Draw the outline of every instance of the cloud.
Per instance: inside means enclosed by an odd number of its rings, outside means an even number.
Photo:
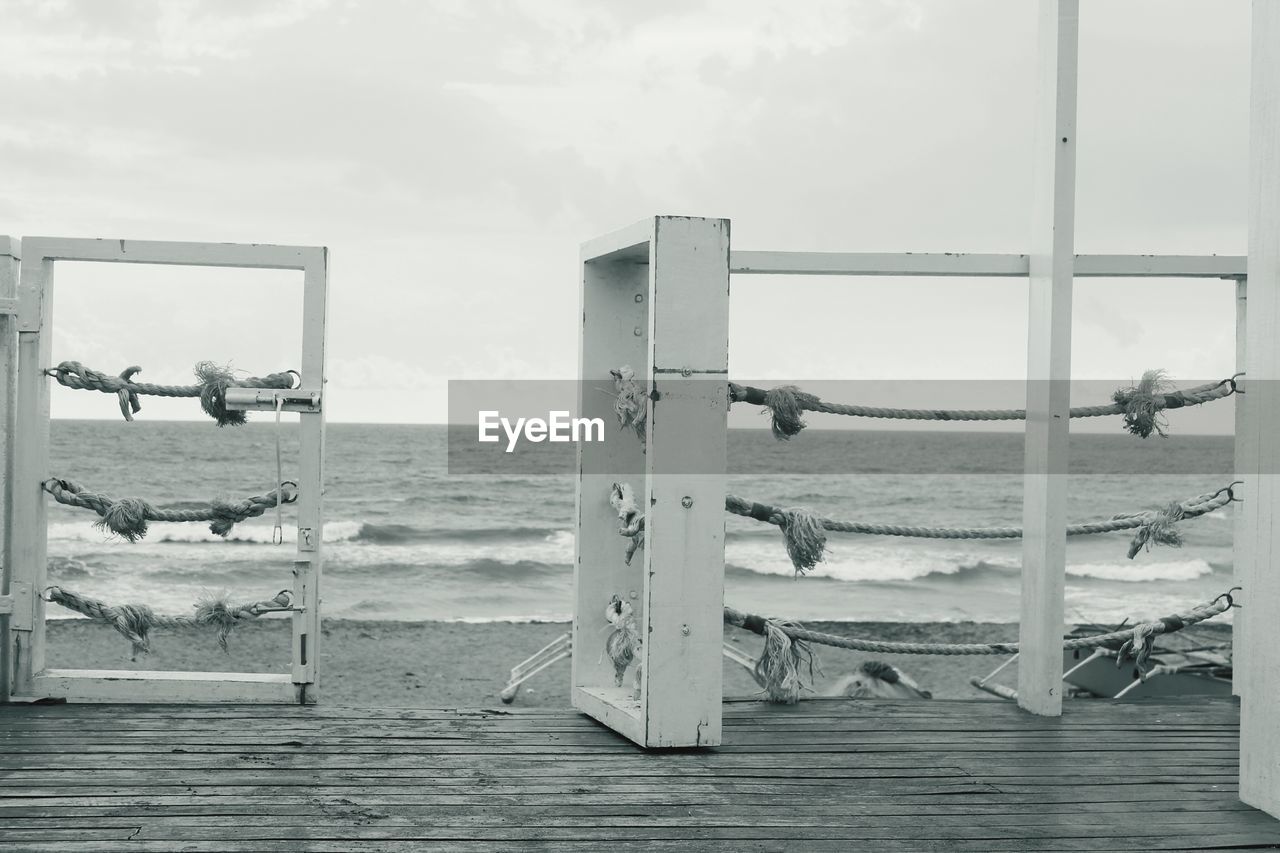
[[[4,56],[4,72],[20,79],[56,78],[73,80],[86,75],[105,76],[113,72],[148,69],[162,72],[201,73],[201,60],[235,61],[249,56],[251,44],[265,33],[297,24],[329,6],[329,0],[137,0],[130,2],[103,2],[99,0],[20,0],[6,7],[5,27],[0,32],[0,56]]]

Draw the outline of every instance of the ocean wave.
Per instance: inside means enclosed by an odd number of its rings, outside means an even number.
[[[153,524],[141,544],[173,543],[180,544],[228,543],[237,544],[271,544],[273,540],[273,526],[258,524],[238,524],[226,538],[210,532],[207,522],[185,522],[169,524]],[[71,542],[101,545],[123,544],[138,547],[137,543],[131,544],[90,522],[64,522],[48,525],[48,538],[50,542]],[[355,539],[363,526],[362,522],[338,520],[327,524],[324,531],[324,542],[341,542]],[[283,534],[285,543],[296,543],[296,527],[286,520]]]
[[[818,564],[809,575],[850,583],[908,584],[914,582],[972,582],[986,578],[996,580],[1017,577],[1021,566],[1020,553],[1001,554],[913,547],[862,546],[846,549],[837,545],[828,554],[827,560]],[[1203,559],[1191,559],[1150,562],[1068,562],[1067,575],[1082,582],[1101,581],[1136,583],[1163,581],[1190,581],[1214,573],[1214,565]],[[730,543],[726,547],[726,562],[744,575],[792,578],[795,569],[780,547],[764,547],[750,542]]]
[[[1021,562],[1015,555],[1004,556],[987,552],[912,547],[899,544],[886,545],[865,543],[851,544],[840,543],[830,547],[825,561],[818,564],[811,574],[851,583],[904,583],[930,577],[937,578],[975,572],[1016,572]],[[726,543],[726,561],[743,570],[763,575],[794,576],[794,569],[780,542],[731,541]]]
[[[1187,559],[1189,560],[1146,563],[1108,563],[1068,564],[1066,571],[1069,576],[1080,578],[1136,583],[1158,581],[1189,581],[1214,573],[1214,568],[1210,563],[1202,559]]]
[[[572,542],[572,533],[553,528],[527,527],[425,529],[399,523],[385,524],[364,523],[352,540],[384,544],[398,544],[427,543],[435,541],[460,541],[482,543],[527,540],[546,540],[554,536],[567,535]]]

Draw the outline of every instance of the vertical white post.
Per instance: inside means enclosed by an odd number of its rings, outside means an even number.
[[[654,392],[647,441],[645,596],[649,627],[644,649],[643,692],[647,747],[714,746],[721,742],[724,550],[727,449],[729,276],[730,225],[728,220],[661,216],[656,220],[649,274],[652,307],[649,318],[650,382]]]
[[[1274,630],[1280,623],[1280,526],[1274,522],[1280,515],[1280,434],[1274,427],[1280,417],[1280,251],[1280,4],[1272,0],[1254,0],[1252,11],[1249,249],[1248,373],[1246,419],[1256,440],[1257,454],[1250,460],[1258,465],[1244,493],[1245,534],[1251,548],[1250,587],[1244,590],[1243,602],[1249,613],[1236,646],[1244,646],[1247,670],[1241,687],[1240,800],[1280,818],[1280,715],[1280,657],[1275,653]]]
[[[1019,706],[1038,715],[1060,715],[1064,608],[1066,500],[1069,427],[1072,287],[1074,258],[1075,134],[1079,0],[1040,0],[1035,193],[1030,260],[1027,411],[1025,443],[1024,524],[1018,687]]]
[[[16,314],[0,311],[0,447],[4,447],[4,458],[0,465],[0,542],[4,543],[0,550],[0,555],[7,555],[10,527],[7,516],[11,503],[14,426],[16,411],[16,392],[18,357],[18,326]],[[18,286],[20,258],[20,240],[0,234],[0,300],[15,300]],[[12,667],[10,620],[5,608],[0,608],[0,704],[9,700]],[[0,598],[11,596],[12,571],[6,562],[0,569]]]
[[[328,249],[320,248],[311,253],[304,270],[302,389],[321,393],[322,403],[318,412],[304,412],[299,415],[300,444],[299,455],[298,538],[294,572],[294,601],[303,611],[293,613],[292,675],[300,703],[317,702],[320,631],[320,589],[322,576],[324,460],[326,410],[328,405],[325,389],[328,265]]]
[[[727,456],[727,362],[729,224],[726,220],[663,216],[583,246],[580,416],[613,418],[609,369],[630,366],[649,394],[645,443],[629,432],[610,436],[605,442],[579,444],[572,704],[645,747],[715,746],[721,739],[725,471]],[[605,638],[604,607],[614,594],[632,603],[642,638],[640,697],[634,698],[630,678],[617,688],[611,664],[601,655]],[[622,479],[638,487],[647,532],[643,557],[627,567],[616,515],[608,500],[611,483]]]
[[[13,695],[34,695],[34,675],[45,668],[45,623],[44,602],[39,593],[47,585],[46,504],[41,484],[49,475],[49,426],[50,400],[48,380],[44,372],[50,365],[52,335],[48,333],[52,310],[54,262],[39,251],[29,251],[21,266],[18,294],[18,327],[19,337],[17,406],[12,450],[9,525],[4,564],[11,577],[11,589],[15,602],[10,624],[13,672],[11,688]]]
[[[1245,393],[1233,396],[1234,410],[1233,479],[1242,481],[1242,485],[1236,487],[1238,496],[1242,497],[1251,490],[1251,481],[1258,470],[1256,425],[1247,414],[1249,395]],[[1252,587],[1252,574],[1254,570],[1251,554],[1251,542],[1246,512],[1238,503],[1233,512],[1233,564],[1234,584],[1246,591]],[[1240,278],[1236,283],[1236,372],[1247,372],[1247,308],[1248,279]],[[1244,642],[1236,642],[1234,646],[1232,658],[1233,668],[1232,691],[1235,696],[1244,696],[1243,683],[1249,673],[1248,650]],[[1244,609],[1234,611],[1233,633],[1238,639],[1243,633],[1248,614]]]

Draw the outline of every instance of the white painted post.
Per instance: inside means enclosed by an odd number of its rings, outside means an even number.
[[[18,352],[18,326],[15,311],[21,252],[18,238],[0,235],[0,304],[0,363],[0,447],[4,447],[4,458],[0,466],[0,543],[0,557],[8,553],[9,528],[5,521],[5,513],[11,501],[13,446],[16,399]],[[10,620],[8,613],[12,608],[11,588],[12,574],[7,562],[0,569],[0,599],[5,603],[0,609],[0,703],[7,702],[10,694],[11,656]]]
[[[1250,491],[1251,481],[1258,469],[1256,426],[1247,414],[1249,394],[1234,394],[1233,480],[1243,481],[1236,489],[1239,498]],[[1238,503],[1233,512],[1233,564],[1234,584],[1246,591],[1252,587],[1251,575],[1254,571],[1251,553],[1251,541],[1246,513]],[[1247,300],[1248,282],[1246,276],[1236,279],[1236,372],[1247,372]],[[1249,672],[1248,649],[1242,641],[1234,644],[1232,658],[1233,669],[1232,690],[1234,696],[1244,696],[1243,683]],[[1233,633],[1238,639],[1243,633],[1248,614],[1244,609],[1234,611]]]
[[[1251,444],[1256,441],[1257,452],[1248,460],[1257,464],[1244,495],[1245,532],[1252,558],[1242,602],[1249,612],[1236,646],[1244,646],[1246,669],[1241,691],[1240,800],[1280,818],[1280,715],[1280,657],[1275,652],[1274,631],[1280,623],[1280,526],[1274,522],[1280,514],[1280,434],[1273,426],[1280,421],[1280,235],[1280,4],[1272,0],[1253,0],[1250,123],[1249,292],[1247,406],[1245,410]]]
[[[609,370],[627,364],[644,380],[650,396],[645,447],[632,437],[580,446],[572,692],[574,705],[645,747],[715,746],[721,741],[725,470],[727,458],[727,362],[729,230],[728,220],[662,216],[584,246],[580,413],[584,417],[612,417]],[[603,609],[613,593],[629,599],[636,611],[643,641],[641,690],[638,702],[632,700],[630,686],[614,687],[612,666],[601,660]],[[646,541],[642,566],[625,566],[617,518],[607,499],[614,479],[634,479],[641,470],[645,478]]]
[[[7,519],[10,525],[4,562],[10,574],[15,604],[11,617],[12,659],[13,669],[11,687],[13,696],[34,696],[34,675],[45,669],[45,604],[39,594],[47,584],[46,502],[41,484],[49,475],[49,421],[50,401],[48,379],[43,372],[50,362],[52,334],[45,334],[52,306],[54,262],[32,250],[30,239],[24,247],[29,251],[21,266],[18,294],[18,335],[19,339],[17,405],[9,469],[12,474]]]
[[[299,492],[297,504],[298,541],[294,570],[294,601],[303,610],[292,615],[293,636],[292,673],[299,703],[317,702],[319,645],[321,638],[320,611],[320,589],[322,574],[324,457],[327,398],[325,392],[328,267],[328,250],[320,247],[310,254],[304,269],[303,342],[301,390],[320,394],[322,404],[317,411],[304,411],[299,414]]]
[[[1037,715],[1060,716],[1064,606],[1066,500],[1069,424],[1072,287],[1074,254],[1075,138],[1079,0],[1040,0],[1035,196],[1029,274],[1028,372],[1023,511],[1024,525],[1018,687],[1019,705]]]

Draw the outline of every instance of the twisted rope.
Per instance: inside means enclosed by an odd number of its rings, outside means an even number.
[[[271,599],[231,606],[227,595],[204,597],[194,605],[195,612],[190,615],[177,616],[156,614],[149,606],[142,604],[109,605],[105,602],[51,585],[43,593],[44,599],[81,614],[91,619],[110,625],[131,642],[133,655],[150,652],[150,630],[157,627],[190,626],[215,629],[220,648],[226,653],[228,649],[227,638],[243,619],[257,617],[266,613],[292,610],[292,592],[284,589]]]
[[[826,539],[825,531],[877,535],[940,539],[1015,539],[1023,537],[1022,527],[973,527],[963,528],[916,526],[836,520],[819,516],[806,510],[781,508],[730,495],[725,500],[726,512],[776,525],[783,530],[789,552],[798,571],[803,572],[821,560]],[[1131,560],[1144,547],[1148,549],[1155,543],[1178,547],[1183,540],[1172,525],[1182,520],[1208,514],[1235,500],[1232,484],[1216,491],[1171,504],[1162,510],[1117,515],[1110,519],[1073,524],[1065,528],[1068,536],[1108,533],[1124,530],[1137,530],[1127,553]]]
[[[742,402],[766,407],[772,415],[772,430],[776,438],[786,440],[806,427],[801,415],[806,411],[868,418],[940,421],[1001,421],[1026,419],[1026,409],[996,410],[955,410],[876,407],[831,403],[802,391],[797,386],[782,386],[767,390],[730,382],[729,386],[730,402]],[[1229,396],[1237,391],[1235,377],[1182,390],[1172,390],[1163,371],[1150,369],[1136,385],[1115,391],[1112,404],[1074,407],[1069,410],[1071,418],[1088,418],[1123,414],[1128,431],[1145,438],[1154,432],[1165,435],[1165,424],[1159,413],[1165,410],[1201,404]]]
[[[235,378],[231,370],[208,361],[199,362],[194,369],[198,385],[168,385],[134,382],[132,377],[142,370],[140,366],[130,366],[115,377],[90,369],[75,361],[65,361],[45,372],[63,386],[79,390],[94,390],[118,395],[121,412],[126,421],[133,421],[133,414],[141,410],[139,395],[179,398],[198,397],[205,412],[215,419],[219,426],[240,425],[247,421],[245,411],[227,410],[225,402],[225,392],[228,387],[291,389],[299,375],[293,371],[270,374],[264,377]]]
[[[945,656],[1015,654],[1020,650],[1020,643],[923,643],[853,638],[809,630],[797,624],[744,613],[726,605],[723,622],[766,637],[766,644],[756,668],[772,701],[792,704],[799,699],[801,685],[799,661],[812,661],[812,654],[806,644],[812,643],[857,651],[887,654],[941,655]],[[1157,636],[1174,632],[1214,617],[1235,606],[1232,594],[1237,587],[1204,604],[1197,605],[1184,612],[1139,624],[1133,627],[1090,636],[1063,638],[1062,650],[1107,648],[1115,650],[1117,668],[1131,658],[1144,678],[1149,671],[1148,662]]]
[[[235,524],[252,517],[260,516],[277,505],[277,500],[290,504],[297,499],[297,483],[286,482],[267,494],[254,496],[236,502],[213,500],[207,508],[191,509],[172,509],[158,508],[143,499],[133,498],[116,499],[109,496],[88,491],[74,482],[52,478],[42,483],[42,488],[61,504],[93,510],[102,518],[95,525],[107,529],[133,543],[144,537],[151,521],[176,522],[210,521],[210,531],[217,535],[226,536]]]

